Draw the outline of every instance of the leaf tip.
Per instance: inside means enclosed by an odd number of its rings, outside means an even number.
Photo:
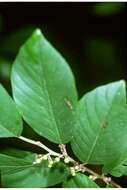
[[[34,30],[30,38],[31,39],[39,39],[37,38],[41,39],[39,38],[43,36],[43,35],[40,29],[38,28]]]
[[[120,80],[121,85],[124,86],[125,86],[125,81],[124,80]]]
[[[123,89],[127,88],[126,87],[126,82],[124,80],[120,80],[119,83],[119,87],[121,87]]]
[[[42,35],[41,30],[38,28],[37,28],[34,33],[38,36]]]

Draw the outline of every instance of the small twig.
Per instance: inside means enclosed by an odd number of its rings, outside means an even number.
[[[50,149],[43,144],[41,142],[32,140],[22,136],[21,136],[18,138],[26,142],[37,146],[43,149],[49,153],[50,155],[55,156],[60,156],[62,155]]]
[[[111,184],[115,187],[119,188],[123,188],[122,187],[111,179],[110,184]]]
[[[88,167],[87,168],[85,164],[81,164],[79,163],[69,156],[66,150],[66,146],[64,144],[60,144],[59,147],[62,154],[56,152],[50,149],[43,144],[41,142],[32,140],[22,136],[21,136],[18,138],[24,141],[37,146],[43,149],[48,152],[49,157],[50,155],[60,157],[62,158],[63,156],[64,158],[68,157],[69,161],[73,163],[75,168],[75,166],[78,166],[78,170],[76,171],[81,171],[83,173],[87,172],[92,176],[88,176],[92,178],[90,179],[97,180],[95,179],[100,179],[106,183],[106,184],[110,184],[109,183],[113,185],[113,186],[119,188],[123,188],[120,185],[115,182],[109,177],[107,177],[103,175],[101,175],[95,172],[89,168]]]
[[[103,180],[106,184],[110,184],[109,183],[113,185],[114,187],[121,188],[121,186],[115,182],[109,177],[104,176],[97,173],[85,166],[85,164],[80,164],[68,155],[67,151],[66,150],[66,146],[64,144],[60,144],[59,146],[60,150],[63,155],[64,156],[68,156],[69,160],[75,165],[73,166],[78,166],[78,171],[81,171],[83,173],[87,172],[92,175],[92,179],[94,180],[99,179]]]
[[[64,144],[60,144],[59,147],[61,152],[64,157],[68,156],[66,149],[66,145]]]
[[[106,184],[110,184],[109,183],[113,185],[114,187],[121,188],[121,186],[112,180],[111,177],[107,177],[103,175],[101,175],[97,173],[85,166],[82,166],[81,172],[82,170],[83,174],[85,172],[87,172],[93,176],[93,180],[100,179],[106,183]]]

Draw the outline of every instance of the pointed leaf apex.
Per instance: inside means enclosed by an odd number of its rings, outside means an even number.
[[[32,36],[36,38],[40,37],[38,38],[42,37],[41,38],[45,36],[43,35],[41,30],[38,28],[34,30]]]
[[[38,36],[42,35],[42,33],[40,29],[36,29],[34,32],[34,34]]]
[[[122,85],[124,88],[126,84],[124,80],[120,80],[121,85]]]

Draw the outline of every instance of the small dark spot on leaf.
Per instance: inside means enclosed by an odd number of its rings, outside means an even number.
[[[102,124],[102,128],[105,128],[103,129],[107,128],[108,124],[108,122],[106,121]]]

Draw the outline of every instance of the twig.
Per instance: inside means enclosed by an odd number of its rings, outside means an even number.
[[[123,188],[122,187],[111,179],[110,184],[111,184],[115,187],[119,188]]]
[[[18,138],[26,142],[37,146],[43,149],[49,153],[50,155],[55,156],[60,156],[62,155],[50,149],[43,144],[39,141],[35,141],[22,136],[21,136]]]
[[[59,146],[60,150],[64,157],[68,156],[66,149],[66,145],[64,144],[60,144]]]
[[[24,141],[37,146],[43,149],[49,153],[49,155],[60,157],[64,157],[64,158],[68,157],[69,161],[73,163],[75,168],[75,166],[78,166],[77,169],[78,167],[77,171],[81,171],[83,173],[87,172],[91,175],[89,177],[94,180],[99,179],[100,179],[106,183],[106,184],[110,184],[109,183],[113,185],[113,186],[119,188],[123,188],[120,185],[115,182],[109,177],[107,177],[103,175],[101,175],[95,172],[89,168],[88,167],[87,168],[85,164],[81,164],[76,161],[67,154],[66,147],[64,144],[60,144],[59,147],[62,154],[56,152],[50,149],[43,144],[41,142],[32,140],[22,136],[21,136],[18,138]]]
[[[113,185],[114,187],[121,188],[121,186],[112,180],[111,177],[107,177],[103,175],[101,175],[97,173],[85,166],[83,166],[81,171],[84,173],[85,172],[87,172],[92,175],[91,177],[93,180],[100,179],[106,183],[106,184],[110,184],[109,183]]]

